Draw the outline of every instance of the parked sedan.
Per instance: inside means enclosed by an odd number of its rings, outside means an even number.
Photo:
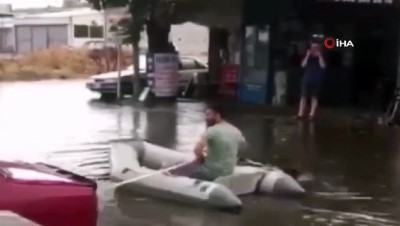
[[[207,65],[195,58],[191,57],[179,57],[179,72],[180,76],[179,81],[179,90],[184,90],[190,83],[192,81],[196,83],[201,80],[204,80],[208,71]],[[86,85],[91,91],[100,93],[102,99],[107,99],[116,98],[117,94],[118,75],[117,71],[108,72],[91,76],[89,80]],[[121,71],[121,96],[126,95],[132,94],[133,92],[132,78],[134,69],[134,65],[132,65]],[[142,55],[139,61],[139,67],[141,82],[144,86],[147,86],[148,78],[152,78],[153,74],[146,75],[146,56]]]

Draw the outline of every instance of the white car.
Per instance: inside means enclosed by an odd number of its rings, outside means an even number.
[[[208,66],[197,59],[192,57],[179,57],[179,70],[180,76],[179,87],[181,91],[192,81],[198,81],[204,79],[208,72]],[[91,76],[89,81],[86,83],[87,88],[94,92],[97,92],[101,94],[101,98],[109,99],[116,98],[117,92],[118,72],[116,71],[109,72],[95,75]],[[132,65],[121,71],[121,95],[129,95],[133,93],[132,79],[134,71],[134,66]],[[141,54],[139,62],[139,68],[140,72],[141,82],[143,86],[148,86],[148,79],[152,77],[152,75],[146,75],[146,56]]]

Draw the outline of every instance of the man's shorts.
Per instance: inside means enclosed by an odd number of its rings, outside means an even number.
[[[321,84],[320,82],[315,82],[317,81],[311,82],[313,81],[308,81],[304,80],[302,83],[301,92],[301,97],[309,97],[318,98],[320,92]]]

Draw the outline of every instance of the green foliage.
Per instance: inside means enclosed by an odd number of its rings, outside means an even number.
[[[138,43],[140,40],[140,35],[143,30],[146,23],[148,19],[153,6],[157,3],[158,0],[131,0],[130,4],[129,5],[129,11],[132,17],[132,19],[128,30],[129,34],[131,34],[132,41]]]
[[[92,4],[95,9],[100,10],[115,7],[124,7],[128,6],[128,9],[132,19],[128,27],[127,31],[130,36],[130,42],[138,43],[140,40],[140,35],[143,30],[146,23],[149,17],[149,15],[152,9],[157,3],[160,0],[88,0],[88,2]]]

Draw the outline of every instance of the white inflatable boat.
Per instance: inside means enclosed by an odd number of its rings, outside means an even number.
[[[293,178],[282,171],[276,168],[264,166],[237,166],[232,175],[219,178],[212,182],[203,181],[186,177],[163,174],[159,174],[119,186],[114,192],[131,192],[144,196],[201,205],[221,209],[235,209],[241,207],[241,200],[236,196],[255,193],[266,193],[284,195],[299,195],[304,194],[304,190]],[[195,158],[194,154],[178,152],[142,141],[136,140],[116,140],[111,142],[111,179],[118,181],[125,181],[140,176],[153,173],[160,169],[169,167],[186,162],[192,162]]]

